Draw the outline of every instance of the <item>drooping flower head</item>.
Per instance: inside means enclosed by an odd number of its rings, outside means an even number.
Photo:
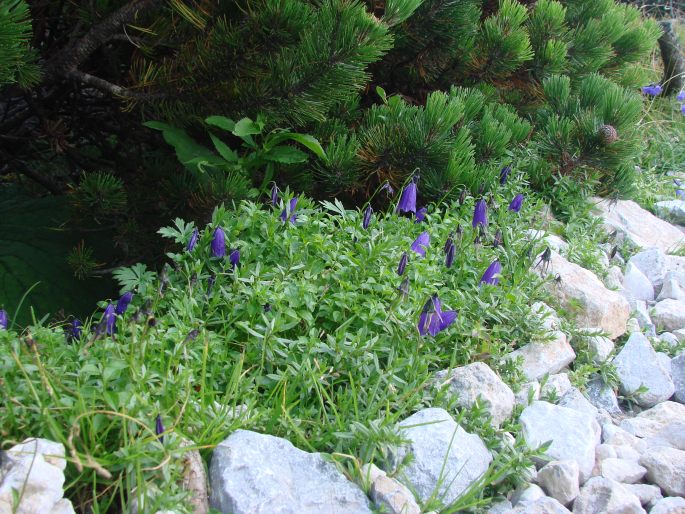
[[[405,277],[398,288],[397,289],[400,293],[401,294],[403,299],[407,297],[409,293],[409,277]]]
[[[446,249],[447,247],[445,259],[445,264],[447,268],[451,268],[454,260],[455,254],[455,245],[451,237],[447,240]]]
[[[650,84],[652,85],[642,87],[642,93],[649,96],[655,96],[659,95],[662,91],[662,89],[661,85],[657,84]]]
[[[232,266],[233,270],[234,268],[239,265],[240,259],[240,253],[239,249],[234,249],[230,251],[229,256],[229,261]]]
[[[501,265],[498,260],[494,260],[486,270],[483,275],[480,281],[481,286],[483,284],[497,285],[499,282],[499,278],[498,276],[501,272]]]
[[[0,330],[7,330],[9,325],[9,318],[8,314],[6,310],[2,309],[1,311],[0,309]]]
[[[373,208],[369,205],[364,212],[362,226],[364,230],[368,229],[371,219],[373,212]]]
[[[290,200],[288,208],[283,210],[280,215],[281,221],[285,223],[288,218],[291,224],[295,224],[297,218],[296,209],[297,204],[298,200],[298,197],[295,197]]]
[[[69,324],[64,327],[66,339],[69,342],[80,340],[82,333],[82,322],[78,318],[74,318]]]
[[[417,187],[416,183],[412,180],[403,190],[397,207],[397,212],[411,212],[416,213],[416,209]]]
[[[482,199],[477,201],[475,205],[473,218],[472,222],[472,226],[475,228],[480,225],[488,225],[487,216],[487,205],[485,200]]]
[[[394,194],[394,190],[390,183],[387,181],[386,181],[381,188],[381,190],[385,190],[388,197],[390,197]]]
[[[426,253],[426,249],[430,243],[430,236],[428,232],[422,232],[417,238],[411,245],[411,250],[425,258]]]
[[[119,299],[116,306],[115,311],[116,315],[123,315],[126,311],[129,305],[133,298],[134,294],[130,291],[123,294]]]
[[[467,191],[464,187],[464,189],[462,189],[458,200],[460,206],[462,206],[464,204],[466,197]]]
[[[522,206],[523,200],[524,202],[524,195],[519,193],[514,198],[511,202],[508,207],[508,210],[516,212],[519,212]]]
[[[676,97],[677,101],[685,101],[685,91],[680,91]]]
[[[211,243],[211,251],[213,256],[219,258],[225,257],[226,252],[225,235],[223,230],[221,227],[217,227],[214,232],[213,237]]]
[[[416,213],[415,219],[415,223],[419,223],[424,221],[427,213],[427,208],[425,207],[421,207],[423,208],[418,209]]]
[[[155,428],[155,432],[158,437],[158,440],[162,443],[164,442],[164,438],[163,434],[165,430],[162,420],[161,415],[158,414],[156,418]]]
[[[503,237],[502,230],[498,229],[493,240],[493,248],[497,248],[503,244]]]
[[[400,259],[397,270],[397,274],[401,276],[404,274],[407,265],[408,259],[408,257],[407,252],[403,252],[403,253]]]
[[[105,309],[103,314],[102,319],[98,327],[98,332],[102,333],[103,329],[107,335],[113,335],[116,330],[116,319],[115,306],[110,302]]]
[[[500,176],[499,181],[500,179],[500,185],[502,185],[506,184],[509,175],[511,171],[512,170],[510,165],[508,165],[503,167],[500,171]]]
[[[274,182],[272,186],[270,194],[271,200],[272,205],[274,206],[278,204],[279,194],[279,189],[275,182]]]
[[[440,301],[437,294],[431,297],[425,305],[420,315],[418,325],[418,329],[421,336],[425,336],[427,333],[433,336],[444,330],[456,320],[457,316],[457,311],[442,311]]]
[[[188,252],[191,252],[195,247],[199,239],[199,232],[197,228],[196,227],[193,231],[189,240],[186,248]]]

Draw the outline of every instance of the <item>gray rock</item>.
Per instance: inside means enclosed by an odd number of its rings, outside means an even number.
[[[615,445],[616,454],[617,458],[638,462],[640,457],[640,453],[633,447],[629,445]]]
[[[672,299],[681,301],[685,301],[685,273],[670,271],[665,274],[662,288],[656,300],[659,301],[666,299]]]
[[[663,497],[660,488],[657,486],[649,484],[624,484],[624,486],[630,493],[636,495],[643,506],[653,505]]]
[[[684,352],[671,360],[671,371],[675,389],[674,400],[682,404],[685,404],[685,354]]]
[[[653,323],[649,314],[647,306],[647,302],[638,300],[636,303],[636,308],[634,314],[635,317],[638,321],[639,327],[645,331],[649,331],[650,335],[656,336],[656,328]]]
[[[588,350],[594,363],[598,364],[606,361],[614,350],[615,346],[612,340],[603,336],[591,336],[587,338]]]
[[[523,372],[529,380],[538,380],[548,374],[553,374],[559,372],[574,360],[576,356],[574,351],[568,342],[565,334],[559,331],[553,333],[554,339],[548,342],[531,342],[507,355],[507,359],[515,359],[521,357],[523,361]]]
[[[685,498],[677,497],[668,497],[662,499],[655,503],[654,507],[650,510],[650,514],[685,514]]]
[[[685,451],[679,450],[664,446],[648,448],[642,455],[639,463],[647,469],[647,477],[648,481],[659,486],[665,493],[671,496],[685,496]]]
[[[676,338],[679,343],[685,342],[685,329],[684,329],[673,330],[673,334]]]
[[[533,381],[525,383],[517,393],[515,393],[515,402],[520,405],[527,406],[534,401],[538,400],[540,395],[540,384],[537,380],[533,380]]]
[[[182,458],[183,466],[183,471],[181,483],[183,489],[190,492],[190,497],[189,502],[192,506],[192,511],[196,514],[207,514],[209,510],[208,480],[203,459],[197,449],[186,449],[183,454]],[[196,444],[189,440],[184,440],[180,447],[187,448],[192,448]]]
[[[666,272],[671,271],[681,273],[685,273],[685,257],[681,256],[673,255],[666,255]]]
[[[551,281],[547,286],[551,294],[555,296],[563,308],[574,314],[578,323],[581,327],[599,327],[607,333],[612,339],[624,334],[630,310],[628,302],[618,293],[607,289],[599,279],[591,272],[575,264],[568,261],[558,253],[553,252],[548,266],[538,266],[534,269],[543,276],[560,277],[561,282]]]
[[[615,446],[621,446],[626,445],[635,449],[639,452],[645,448],[641,443],[640,439],[631,432],[621,427],[614,425],[610,422],[603,424],[602,425],[602,443],[609,444]]]
[[[677,337],[672,333],[668,332],[663,333],[659,335],[659,340],[664,343],[668,345],[671,348],[675,348],[678,344],[679,342]]]
[[[504,512],[504,514],[571,514],[569,510],[567,509],[556,500],[545,496],[534,501],[521,502],[511,509]]]
[[[633,460],[617,458],[608,458],[601,461],[600,470],[603,477],[623,483],[632,484],[641,480],[645,475],[647,471],[646,469]]]
[[[533,502],[545,496],[545,492],[543,491],[541,487],[535,484],[529,484],[526,486],[518,489],[512,494],[511,500],[514,506],[522,502]]]
[[[512,506],[511,502],[507,500],[502,500],[490,506],[486,512],[486,514],[504,514],[509,513]]]
[[[612,415],[616,415],[621,414],[621,410],[619,406],[617,396],[613,389],[604,383],[601,378],[597,377],[589,381],[586,385],[585,395],[593,406],[598,409],[602,409]]]
[[[625,419],[620,423],[620,427],[626,431],[640,438],[647,438],[657,436],[662,429],[672,424],[676,424],[685,420],[685,405],[676,402],[666,401],[640,413],[633,418]]]
[[[211,487],[210,506],[220,511],[235,514],[261,514],[272,513],[287,514],[331,512],[336,513],[370,513],[368,499],[362,490],[350,481],[331,463],[324,460],[321,454],[302,451],[285,439],[245,430],[237,430],[215,448],[210,465],[210,477]]]
[[[671,362],[672,360],[669,355],[663,352],[657,352],[657,358],[662,368],[667,371],[672,380],[672,367]]]
[[[548,441],[552,441],[547,453],[554,460],[575,460],[578,464],[581,483],[585,481],[591,474],[595,461],[595,447],[599,444],[601,431],[599,425],[592,416],[578,411],[541,401],[537,401],[523,411],[520,417],[520,421],[524,438],[529,447],[536,448]]]
[[[63,471],[66,466],[64,445],[44,439],[27,439],[0,455],[0,512],[10,514],[45,514],[49,513],[74,514],[74,509],[69,500],[63,498],[63,487],[65,479]],[[14,505],[14,491],[20,492],[18,505]]]
[[[681,421],[676,421],[666,425],[655,434],[642,440],[646,447],[661,446],[667,446],[681,450],[685,450],[685,418]]]
[[[643,407],[650,407],[671,397],[674,390],[673,382],[668,371],[663,368],[657,356],[648,339],[640,333],[633,333],[628,340],[623,348],[613,360],[620,382],[620,391],[625,395],[633,395],[637,403]],[[640,393],[635,392],[643,385],[648,389],[644,392]]]
[[[654,300],[655,295],[654,290],[654,286],[644,273],[631,262],[629,261],[624,275],[623,286],[636,300],[645,300],[650,301]]]
[[[390,514],[420,514],[421,510],[416,501],[412,493],[402,484],[390,477],[382,470],[377,467],[373,464],[365,464],[362,468],[362,477],[368,487],[370,497],[378,508],[383,508]]]
[[[606,278],[605,276],[604,280],[605,285],[608,289],[615,290],[623,288],[624,275],[619,266],[613,265],[608,268]]]
[[[557,405],[585,413],[596,419],[599,410],[583,395],[579,389],[572,387],[559,401]]]
[[[662,286],[664,277],[666,272],[666,255],[664,251],[657,247],[653,247],[640,252],[632,256],[627,264],[632,264],[642,272],[649,280],[654,287],[654,291],[659,291]],[[647,300],[651,300],[655,297],[643,299]]]
[[[550,462],[540,469],[537,476],[538,483],[540,484],[549,496],[557,500],[563,505],[568,505],[579,495],[579,470],[577,462],[573,460],[557,460]]]
[[[653,320],[661,330],[672,332],[685,328],[685,303],[677,300],[670,299],[666,299],[657,303],[654,308],[652,318]]]
[[[572,387],[571,383],[566,373],[560,373],[556,374],[550,375],[545,383],[542,387],[540,395],[547,398],[552,395],[556,398],[560,398],[566,394]]]
[[[408,445],[400,447],[394,452],[393,460],[396,466],[408,455],[413,456],[408,465],[400,467],[396,478],[414,491],[422,502],[426,501],[437,491],[437,496],[446,504],[452,503],[475,481],[486,472],[493,458],[480,438],[463,430],[443,408],[429,408],[420,411],[399,423],[400,435],[409,441]]]
[[[474,363],[448,371],[449,370],[440,371],[435,374],[436,384],[441,388],[447,388],[448,394],[456,398],[457,405],[468,408],[475,404],[477,400],[481,400],[492,418],[492,422],[496,427],[510,417],[515,401],[515,397],[512,391],[487,364],[479,362]]]
[[[684,237],[681,231],[676,227],[667,222],[660,219],[634,202],[620,200],[616,203],[598,198],[595,203],[598,212],[603,218],[609,232],[616,230],[624,235],[627,240],[635,246],[644,248],[657,247],[666,252],[675,248],[681,244]]]
[[[640,503],[639,499],[624,486],[618,482],[602,477],[593,477],[587,481],[581,490],[573,505],[573,514],[644,514],[645,512]]]
[[[663,219],[679,224],[685,224],[685,203],[681,200],[663,200],[655,203],[654,208],[656,214]]]
[[[543,302],[535,302],[531,307],[531,313],[542,320],[543,327],[548,331],[553,332],[559,330],[560,326],[560,321],[556,311]]]
[[[602,461],[609,458],[617,458],[618,454],[614,445],[605,443],[602,443],[597,446],[595,450],[596,458],[597,462],[601,464]]]

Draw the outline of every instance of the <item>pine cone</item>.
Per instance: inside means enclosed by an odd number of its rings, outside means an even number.
[[[603,145],[607,146],[613,143],[618,139],[618,135],[616,129],[611,125],[605,124],[600,127],[598,132],[598,136],[600,140]]]

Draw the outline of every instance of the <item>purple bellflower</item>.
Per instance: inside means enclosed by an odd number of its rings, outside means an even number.
[[[403,252],[403,253],[399,262],[397,270],[397,274],[401,276],[404,274],[408,261],[408,257],[407,252]]]
[[[193,231],[189,240],[186,248],[188,252],[191,252],[195,247],[199,239],[199,232],[197,228],[196,227]]]
[[[65,327],[65,334],[68,342],[76,341],[81,339],[82,331],[82,323],[79,319],[75,318]]]
[[[681,189],[676,189],[675,193],[676,195],[676,197],[683,197],[685,192]]]
[[[298,198],[296,197],[290,200],[288,208],[283,210],[280,215],[280,219],[284,224],[288,218],[291,224],[295,224],[297,218],[296,209]]]
[[[158,439],[163,445],[164,439],[163,433],[166,431],[165,430],[162,420],[161,415],[158,414],[156,418],[155,427],[155,433],[158,437]]]
[[[467,192],[466,189],[462,189],[458,201],[460,206],[462,206],[464,204],[466,197]]]
[[[642,87],[642,93],[649,96],[655,96],[659,95],[662,91],[662,89],[661,85],[657,84],[650,84],[652,85]]]
[[[472,226],[475,228],[480,225],[488,225],[487,216],[487,206],[485,200],[482,199],[477,201],[475,205],[473,218],[472,222]]]
[[[390,197],[394,194],[394,190],[390,183],[387,180],[381,187],[381,190],[385,190],[388,197]]]
[[[680,91],[677,96],[676,99],[678,101],[685,101],[685,91]]]
[[[224,258],[226,253],[225,236],[224,232],[221,227],[217,227],[214,232],[213,237],[211,243],[211,251],[213,256],[219,258]]]
[[[126,311],[129,305],[133,298],[134,294],[130,291],[123,294],[119,299],[116,306],[115,310],[115,314],[119,315],[123,315]]]
[[[229,261],[233,268],[234,269],[236,268],[235,267],[239,265],[240,259],[240,253],[239,249],[234,249],[230,251],[229,256]]]
[[[418,329],[421,336],[425,336],[427,333],[433,336],[444,330],[456,320],[457,316],[457,311],[442,311],[440,301],[437,294],[431,297],[425,305],[420,315],[418,325]]]
[[[498,260],[494,260],[486,270],[483,275],[480,281],[480,285],[485,284],[496,285],[499,283],[499,279],[498,275],[500,274],[502,267]]]
[[[8,314],[6,310],[2,309],[1,311],[0,309],[0,329],[3,330],[7,330],[9,325],[9,319]]]
[[[506,184],[509,175],[511,171],[512,170],[510,165],[507,165],[500,170],[500,175],[499,182],[500,180],[500,185],[502,185]]]
[[[371,219],[373,212],[373,208],[369,205],[364,212],[362,226],[364,230],[368,229]]]
[[[278,204],[279,194],[279,189],[275,182],[274,182],[270,192],[271,202],[274,207]]]
[[[455,255],[455,245],[451,237],[447,239],[446,247],[446,251],[445,264],[447,268],[451,267],[453,263]]]
[[[421,207],[423,208],[418,209],[416,213],[415,219],[415,223],[419,223],[424,221],[427,213],[427,208],[425,207]]]
[[[416,213],[416,206],[417,188],[416,183],[412,180],[403,190],[397,208],[397,212],[411,212]]]
[[[680,109],[682,114],[685,115],[685,104],[683,104],[682,106],[681,104],[681,109]]]
[[[108,335],[113,335],[116,330],[116,319],[115,306],[110,302],[105,309],[100,323],[97,328],[97,331],[100,335],[103,331]]]
[[[430,243],[430,236],[428,232],[422,232],[417,238],[411,245],[411,250],[425,258],[426,253],[426,249]]]
[[[517,194],[511,202],[508,207],[508,210],[513,211],[518,213],[520,210],[522,206],[523,200],[524,202],[524,195],[522,194]]]

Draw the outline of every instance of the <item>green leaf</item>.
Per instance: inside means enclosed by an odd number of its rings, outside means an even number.
[[[291,132],[283,132],[285,133],[276,134],[269,142],[270,144],[277,143],[287,140],[291,140],[299,143],[306,147],[321,159],[326,160],[327,158],[325,151],[317,139],[311,135]]]
[[[219,166],[226,163],[212,152],[212,151],[198,143],[183,130],[158,121],[149,121],[144,123],[144,126],[161,131],[165,141],[175,149],[177,157],[182,164],[191,171],[197,171],[200,167],[196,164],[200,162],[215,166]]]
[[[305,162],[308,158],[307,154],[296,148],[289,146],[278,146],[273,148],[264,154],[263,157],[268,160],[288,164]]]
[[[224,130],[231,132],[235,129],[236,123],[232,120],[226,117],[217,115],[215,116],[211,116],[205,119],[205,122],[210,125],[215,126]]]
[[[242,138],[246,136],[261,134],[263,129],[263,125],[255,122],[249,118],[245,117],[247,118],[243,118],[236,123],[232,133],[238,137]]]
[[[239,158],[236,152],[229,147],[213,134],[209,133],[210,137],[216,149],[223,158],[228,162],[237,162]]]

